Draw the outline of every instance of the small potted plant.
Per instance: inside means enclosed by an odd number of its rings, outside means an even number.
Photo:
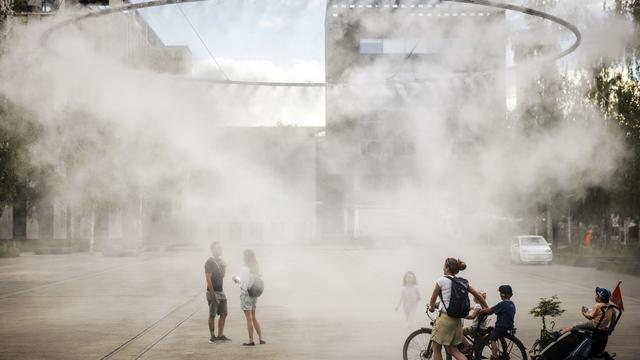
[[[554,340],[551,331],[547,330],[547,319],[558,317],[566,311],[561,308],[561,302],[556,294],[548,298],[541,298],[538,303],[530,312],[533,316],[541,318],[542,324],[542,328],[540,331],[540,338],[536,340],[531,350],[532,355],[539,353]],[[555,326],[555,322],[551,320],[551,330]]]

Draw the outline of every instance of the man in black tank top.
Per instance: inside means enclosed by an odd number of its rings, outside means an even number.
[[[207,300],[209,307],[209,317],[208,322],[210,333],[210,343],[218,341],[231,341],[224,334],[224,327],[227,314],[227,300],[223,290],[223,282],[226,270],[226,265],[221,258],[222,250],[218,241],[211,243],[210,247],[212,256],[205,262],[205,273],[207,285]],[[215,316],[219,315],[218,324],[218,335],[215,337]]]

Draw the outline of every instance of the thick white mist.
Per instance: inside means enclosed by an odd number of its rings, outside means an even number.
[[[93,135],[67,131],[69,139],[52,130],[62,125],[67,112],[80,112],[114,133],[115,145],[95,152],[96,159],[77,169],[79,176],[109,178],[101,184],[106,192],[116,192],[133,179],[154,194],[169,192],[180,222],[194,224],[196,243],[206,249],[212,224],[222,219],[243,223],[300,223],[299,231],[284,238],[281,232],[261,232],[259,245],[306,244],[314,237],[315,158],[297,158],[319,131],[293,128],[308,133],[283,142],[263,129],[234,132],[229,126],[323,125],[325,90],[213,85],[195,78],[219,78],[213,65],[196,63],[192,79],[155,72],[141,64],[131,67],[118,30],[126,20],[121,14],[87,21],[80,28],[72,26],[54,34],[47,50],[38,42],[49,23],[18,28],[0,63],[0,93],[34,112],[50,133],[37,147],[39,161],[55,165],[60,148],[70,139]],[[607,184],[625,153],[620,135],[603,121],[598,112],[584,105],[572,121],[563,120],[542,132],[528,132],[505,115],[496,117],[496,98],[490,76],[450,74],[450,68],[463,68],[477,61],[494,61],[493,54],[480,48],[459,54],[454,31],[448,43],[442,43],[443,61],[418,76],[433,79],[403,83],[410,75],[402,64],[381,59],[350,73],[347,79],[356,85],[387,77],[401,68],[396,88],[357,85],[335,108],[351,116],[369,116],[369,107],[404,102],[410,120],[405,131],[416,135],[415,175],[390,187],[371,191],[370,198],[400,208],[387,223],[377,224],[382,233],[402,227],[404,236],[418,242],[425,253],[388,252],[376,250],[375,261],[345,269],[333,266],[336,259],[331,251],[306,258],[287,259],[283,250],[281,260],[264,266],[271,282],[271,304],[288,305],[295,316],[318,312],[318,308],[332,309],[323,315],[361,318],[395,301],[395,294],[376,297],[377,286],[398,288],[406,266],[425,266],[417,270],[419,282],[437,274],[445,255],[452,254],[487,262],[460,245],[472,245],[480,239],[503,236],[504,226],[493,223],[498,219],[517,217],[542,198],[540,194],[568,193],[579,194],[589,186]],[[219,60],[231,78],[250,80],[317,80],[318,64],[299,60],[286,71],[258,58],[238,61],[224,56]],[[603,39],[597,32],[587,31],[579,57],[561,61],[566,68],[591,62],[626,41],[629,31],[622,23]],[[483,33],[487,42],[500,47],[503,28],[489,25],[465,30]],[[533,92],[517,99],[518,107],[533,106],[542,99]],[[63,199],[82,198],[83,193],[72,187],[58,195]],[[370,279],[371,267],[389,269],[385,278]],[[529,88],[534,78],[519,77],[515,91]],[[580,17],[581,28],[590,29],[590,21],[600,25],[596,16]],[[424,26],[431,35],[451,33],[453,29]],[[303,31],[308,24],[293,24],[290,32]],[[359,293],[353,283],[365,285],[365,293]],[[457,131],[450,130],[450,119],[456,119]],[[223,246],[236,246],[231,239],[223,239]],[[539,69],[531,68],[523,71],[533,73]],[[437,250],[425,247],[437,243]],[[541,39],[531,36],[532,44]],[[483,274],[472,273],[478,280]]]

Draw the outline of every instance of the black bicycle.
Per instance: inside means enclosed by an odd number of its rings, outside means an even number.
[[[427,312],[431,327],[427,327],[421,328],[411,333],[407,338],[403,347],[403,360],[424,360],[433,359],[433,353],[431,337],[433,324],[435,320],[429,312]],[[489,334],[493,328],[489,327],[485,329],[477,328],[470,334],[464,335],[471,345],[468,351],[462,351],[468,359],[482,360],[483,359],[491,359],[492,354]],[[507,360],[511,359],[522,360],[528,360],[526,349],[522,343],[515,335],[516,330],[514,328],[497,341],[497,353],[495,359],[500,360]],[[450,360],[453,358],[446,350],[443,358]],[[483,319],[479,319],[481,324]]]

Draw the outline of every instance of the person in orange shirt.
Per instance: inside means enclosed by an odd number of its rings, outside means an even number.
[[[593,227],[590,225],[583,239],[584,247],[591,247],[593,235]]]

